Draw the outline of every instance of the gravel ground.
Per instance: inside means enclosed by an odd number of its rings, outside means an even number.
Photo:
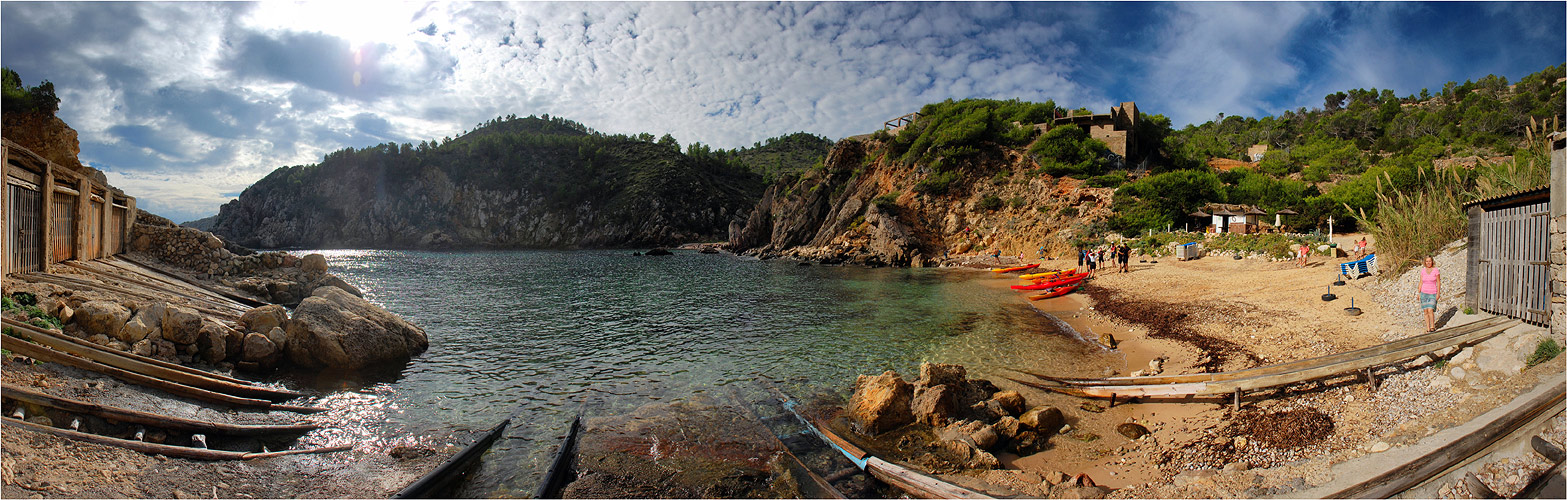
[[[1389,312],[1389,316],[1399,325],[1406,328],[1392,329],[1383,335],[1383,340],[1391,341],[1422,333],[1424,326],[1424,316],[1420,308],[1418,292],[1420,267],[1410,269],[1394,278],[1364,278],[1351,281],[1351,285],[1362,288],[1370,293],[1371,297]],[[1450,245],[1433,257],[1437,268],[1441,269],[1442,292],[1437,309],[1439,328],[1443,317],[1449,317],[1455,312],[1461,309],[1465,294],[1464,286],[1467,274],[1467,250],[1461,241]]]

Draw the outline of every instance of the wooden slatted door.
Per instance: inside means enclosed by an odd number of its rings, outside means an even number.
[[[9,182],[6,186],[10,203],[9,212],[9,223],[6,237],[10,239],[8,249],[12,253],[9,257],[11,270],[18,272],[43,270],[44,244],[42,237],[42,192],[35,186],[26,186]]]
[[[1549,214],[1546,202],[1485,212],[1481,217],[1481,254],[1478,262],[1479,284],[1477,303],[1482,310],[1542,325],[1548,320],[1548,228]]]
[[[74,258],[75,242],[76,210],[77,196],[56,190],[53,196],[50,220],[51,241],[50,246],[50,262],[58,262]]]
[[[128,210],[126,206],[114,205],[112,209],[111,221],[109,228],[110,242],[108,254],[112,255],[120,253],[125,249],[123,247],[125,238],[126,220]]]
[[[96,259],[102,256],[102,243],[104,235],[103,219],[104,203],[99,199],[93,199],[89,202],[86,217],[87,224],[86,237],[83,254],[77,257],[82,260]]]

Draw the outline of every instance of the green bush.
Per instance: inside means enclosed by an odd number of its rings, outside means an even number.
[[[1029,151],[1047,174],[1055,176],[1071,176],[1077,178],[1087,178],[1102,174],[1110,166],[1104,158],[1110,149],[1102,142],[1090,137],[1087,131],[1075,125],[1070,124],[1052,128],[1030,147]]]
[[[883,211],[897,209],[897,199],[901,193],[894,191],[879,196],[873,199],[872,203]]]
[[[992,142],[1015,146],[1026,144],[1032,137],[1034,124],[1050,120],[1054,116],[1055,106],[1054,102],[1035,103],[1012,100],[967,99],[955,101],[949,100],[921,107],[919,120],[903,129],[894,139],[895,151],[901,151],[901,158],[905,164],[932,160],[939,156],[959,157],[973,154],[981,143]]]
[[[56,96],[53,84],[45,79],[39,86],[29,87],[22,84],[19,74],[8,68],[0,68],[0,81],[3,81],[3,90],[0,90],[0,106],[5,113],[22,112],[38,112],[53,116],[58,112],[60,99]]]
[[[1002,171],[995,174],[990,180],[991,184],[995,186],[1002,186],[1006,184],[1011,175],[1011,171]]]
[[[1172,242],[1182,244],[1197,241],[1201,241],[1205,238],[1202,233],[1179,232],[1158,232],[1145,235],[1132,241],[1129,246],[1151,256],[1161,257],[1170,253],[1169,246]]]
[[[933,173],[917,183],[914,189],[917,192],[929,195],[941,195],[947,193],[951,188],[954,183],[958,181],[961,176],[959,172],[953,171],[948,172],[943,172]]]
[[[1527,366],[1531,367],[1550,360],[1557,356],[1563,352],[1564,348],[1552,338],[1547,338],[1539,343],[1536,349],[1529,357],[1527,361]]]
[[[1008,199],[1008,205],[1012,208],[1016,209],[1021,208],[1026,204],[1026,200],[1021,196],[1016,196]]]
[[[978,208],[989,211],[999,210],[1003,206],[1003,202],[998,196],[986,194],[980,201],[977,206]]]
[[[1069,206],[1061,209],[1060,214],[1064,217],[1076,217],[1079,213],[1079,209],[1075,206]]]
[[[1276,258],[1289,258],[1295,256],[1295,249],[1306,240],[1299,237],[1276,233],[1260,234],[1246,234],[1224,233],[1206,241],[1205,248],[1213,250],[1226,250],[1235,252],[1261,254]]]
[[[1086,183],[1089,187],[1106,188],[1116,188],[1129,182],[1129,178],[1125,171],[1114,171],[1109,173],[1093,177],[1087,180]]]

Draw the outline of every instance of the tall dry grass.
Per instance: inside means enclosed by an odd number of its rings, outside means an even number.
[[[1533,121],[1526,130],[1525,143],[1510,160],[1496,163],[1483,163],[1467,178],[1456,168],[1420,170],[1420,187],[1402,192],[1393,189],[1391,177],[1378,180],[1377,196],[1379,201],[1377,211],[1369,217],[1362,211],[1355,215],[1361,226],[1375,237],[1379,265],[1392,271],[1384,276],[1397,276],[1450,243],[1466,235],[1468,222],[1463,203],[1545,185],[1550,179],[1548,143],[1538,132],[1557,128],[1554,118],[1546,128]]]

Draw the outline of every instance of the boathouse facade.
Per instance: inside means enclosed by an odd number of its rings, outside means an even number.
[[[1564,298],[1567,294],[1563,271],[1567,261],[1567,243],[1564,239],[1564,226],[1567,222],[1563,188],[1564,152],[1567,136],[1559,132],[1548,137],[1551,144],[1551,181],[1546,185],[1471,202],[1464,204],[1469,220],[1465,299],[1466,306],[1548,327],[1553,332],[1562,332],[1567,321],[1563,314]]]
[[[47,264],[73,259],[87,260],[124,252],[135,216],[135,199],[110,186],[99,172],[89,167],[77,169],[55,163],[7,139],[0,139],[0,177],[4,182],[0,195],[0,225],[6,232],[0,243],[0,274],[45,270]]]

